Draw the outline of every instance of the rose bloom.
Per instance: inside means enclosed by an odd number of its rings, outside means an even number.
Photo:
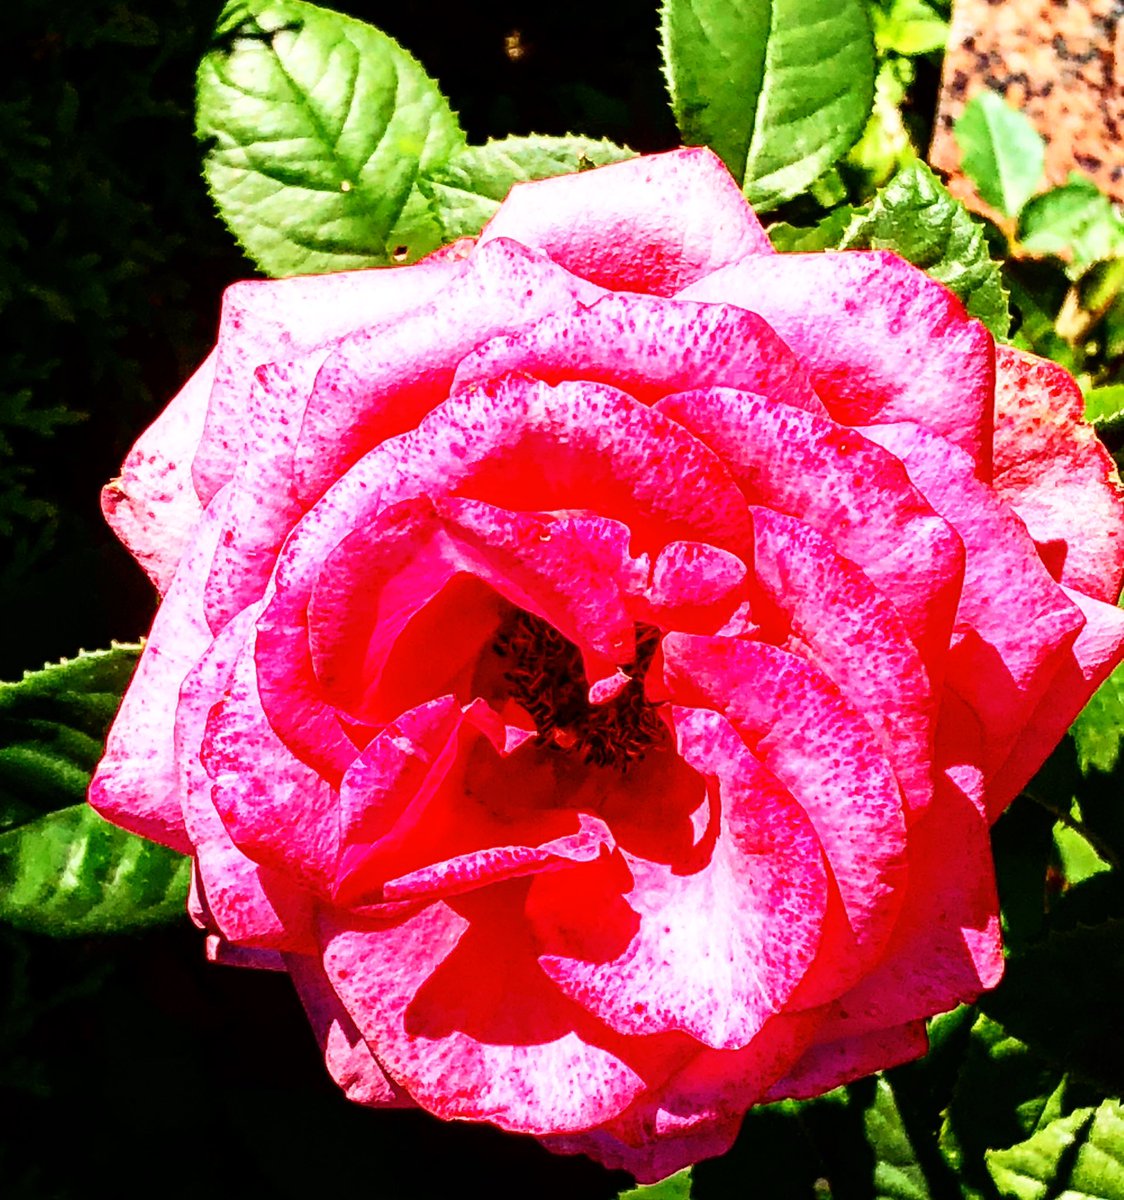
[[[138,443],[103,497],[107,518],[165,597],[91,789],[92,804],[112,821],[195,857],[191,910],[214,959],[290,973],[334,1077],[352,1100],[495,1124],[651,1180],[729,1147],[749,1105],[811,1095],[925,1052],[925,1020],[995,985],[1003,965],[988,831],[1123,652],[1124,615],[1114,607],[1124,567],[1124,511],[1112,462],[1082,419],[1081,394],[1063,369],[996,343],[946,289],[890,252],[775,254],[733,180],[709,151],[690,149],[516,187],[483,233],[413,266],[235,285],[226,292],[216,349]]]

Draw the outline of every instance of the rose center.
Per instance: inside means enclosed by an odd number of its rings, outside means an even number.
[[[655,706],[645,698],[643,680],[660,640],[657,627],[637,623],[635,660],[620,669],[630,678],[615,695],[601,703],[592,703],[580,649],[546,621],[522,609],[513,609],[502,621],[493,647],[504,663],[503,675],[512,697],[534,721],[539,745],[577,755],[589,764],[626,771],[630,765],[642,759],[650,747],[662,745],[668,734]]]

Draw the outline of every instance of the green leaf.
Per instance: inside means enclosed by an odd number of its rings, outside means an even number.
[[[642,1185],[619,1194],[618,1200],[690,1200],[692,1172],[690,1168],[686,1168],[654,1184]]]
[[[101,756],[104,739],[138,659],[140,646],[118,645],[109,650],[85,654],[25,675],[21,682],[0,684],[0,832],[56,809],[84,802],[91,772]]]
[[[1124,424],[1124,383],[1091,388],[1085,394],[1085,418],[1098,427],[1111,428]]]
[[[847,151],[861,133],[871,110],[876,67],[868,5],[856,0],[664,0],[661,9],[662,52],[673,109],[685,142],[708,145],[721,157],[755,206],[766,210],[802,192]]]
[[[947,286],[962,300],[970,315],[977,317],[998,337],[1005,337],[1009,326],[1009,309],[998,266],[990,257],[981,228],[923,164],[916,162],[906,165],[870,204],[862,208],[837,210],[809,230],[780,224],[768,230],[775,246],[780,250],[843,249],[891,249]]]
[[[134,928],[171,919],[183,913],[191,860],[110,825],[84,803],[90,775],[102,753],[105,735],[138,659],[139,646],[117,646],[26,674],[19,683],[0,683],[0,870],[0,919],[29,930],[60,935],[75,935]]]
[[[1119,1017],[1119,998],[1124,992],[1124,919],[1112,919],[1055,933],[1009,958],[1005,976],[998,988],[980,998],[978,1006],[1036,1054],[1062,1070],[1081,1077],[1114,1094],[1124,1089],[1124,1036]],[[1098,876],[1072,890],[1075,896],[1111,876]],[[996,1138],[992,1145],[1010,1144]]]
[[[22,928],[58,936],[70,936],[123,931],[165,922],[183,916],[192,860],[111,825],[85,804],[60,809],[0,835],[0,918]]]
[[[1099,688],[1071,727],[1071,731],[1076,747],[1079,766],[1084,773],[1092,768],[1105,773],[1113,772],[1120,760],[1121,741],[1124,736],[1124,666],[1119,666]],[[1099,418],[1091,412],[1087,397],[1086,415],[1096,423]],[[1121,402],[1124,407],[1124,387],[1121,387]]]
[[[891,1085],[884,1076],[877,1080],[874,1098],[864,1114],[864,1127],[867,1139],[875,1154],[873,1194],[877,1200],[930,1200],[931,1193],[912,1141],[904,1123]]]
[[[892,52],[906,56],[924,55],[944,49],[948,33],[948,23],[923,0],[894,0],[888,10],[873,6],[875,41],[880,53]]]
[[[987,1168],[1000,1194],[1018,1200],[1045,1200],[1054,1193],[1068,1152],[1092,1120],[1093,1109],[1079,1109],[1044,1126],[1026,1140],[1007,1149],[986,1151],[985,1157]]]
[[[419,181],[423,192],[431,198],[446,241],[467,236],[476,236],[494,213],[514,183],[566,174],[631,158],[635,152],[607,141],[578,137],[556,137],[530,136],[491,141],[481,147],[469,147]]]
[[[1026,116],[1010,106],[994,92],[986,90],[971,99],[954,125],[954,136],[962,152],[962,170],[971,178],[984,201],[1008,216],[1016,216],[1041,182],[1045,159],[1045,145],[1043,139]]]
[[[975,1022],[953,1094],[945,1112],[939,1136],[939,1148],[946,1162],[964,1184],[980,1190],[986,1185],[985,1154],[990,1147],[1010,1145],[1030,1136],[1050,1109],[1061,1080],[1060,1073],[992,1018],[980,1014]]]
[[[203,172],[223,219],[259,267],[271,276],[343,270],[417,259],[440,245],[441,230],[417,179],[447,161],[465,142],[455,116],[435,84],[412,57],[391,38],[369,25],[298,0],[232,0],[219,18],[215,45],[201,62],[197,77],[196,135],[208,143]]]
[[[1068,1181],[1067,1187],[1057,1200],[1124,1200],[1124,1109],[1118,1101],[1106,1100],[1097,1108],[1092,1125],[1087,1130],[1078,1150]]]
[[[1110,864],[1101,856],[1080,829],[1059,821],[1054,827],[1053,836],[1061,867],[1061,871],[1067,885],[1072,886],[1110,868]]]
[[[1020,218],[1019,239],[1023,249],[1034,253],[1060,255],[1070,260],[1073,276],[1080,276],[1091,264],[1124,254],[1124,219],[1093,181],[1072,172],[1066,184],[1035,197],[1023,208]]]

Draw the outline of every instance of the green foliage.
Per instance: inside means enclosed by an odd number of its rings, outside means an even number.
[[[571,173],[633,157],[633,152],[607,141],[578,137],[565,138],[533,136],[492,141],[483,146],[466,148],[419,182],[424,193],[431,198],[446,242],[462,237],[477,235],[494,213],[514,183]]]
[[[875,1153],[874,1194],[877,1200],[931,1200],[932,1193],[903,1119],[893,1090],[885,1076],[877,1080],[874,1097],[864,1114],[864,1126],[867,1138]]]
[[[1016,216],[1040,183],[1045,163],[1045,145],[1040,135],[1024,114],[1011,107],[995,93],[987,90],[976,95],[967,105],[954,126],[954,135],[962,153],[962,168],[975,184],[981,196],[987,203],[1010,217]]]
[[[773,225],[768,232],[778,250],[849,249],[892,249],[956,292],[972,316],[978,317],[1000,338],[1007,333],[1009,314],[998,266],[991,258],[981,229],[922,163],[914,163],[902,169],[868,206],[856,209],[839,208],[831,213],[816,227],[804,230],[787,225]]]
[[[863,0],[771,0],[767,3],[721,0],[665,0],[661,7],[662,48],[673,109],[685,142],[710,145],[742,184],[747,196],[757,209],[766,210],[802,192],[850,148],[862,131],[872,108],[875,60],[869,13]]]
[[[619,1200],[690,1200],[692,1172],[689,1167],[653,1184],[639,1186],[620,1193]]]
[[[0,685],[0,918],[20,927],[58,935],[78,935],[127,929],[171,920],[183,913],[190,867],[189,859],[109,825],[84,802],[90,775],[102,751],[105,735],[136,663],[139,647],[120,646],[30,673],[20,682]]]
[[[924,0],[892,0],[888,5],[882,6],[876,4],[872,6],[876,47],[882,53],[891,52],[905,56],[925,55],[943,49],[948,36],[948,22]]]
[[[219,18],[214,48],[204,57],[198,73],[197,134],[208,144],[204,169],[210,191],[226,222],[260,267],[273,276],[349,269],[417,259],[440,245],[441,229],[416,178],[446,161],[465,141],[455,116],[432,79],[395,41],[372,26],[298,0],[232,0]]]
[[[1067,261],[1072,277],[1078,278],[1094,263],[1124,255],[1124,219],[1093,181],[1072,172],[1066,184],[1049,190],[1031,199],[1020,212],[1019,241],[1024,252],[1063,256]]]

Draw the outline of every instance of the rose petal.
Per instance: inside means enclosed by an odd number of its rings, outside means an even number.
[[[319,958],[309,955],[286,954],[284,958],[284,967],[292,979],[324,1056],[328,1072],[350,1101],[367,1106],[398,1108],[414,1107],[412,1099],[386,1075],[330,984]]]
[[[423,1107],[445,1119],[487,1120],[509,1130],[541,1134],[587,1128],[617,1115],[645,1088],[645,1080],[614,1051],[619,1041],[558,992],[536,964],[521,918],[522,883],[515,881],[478,893],[463,914],[442,901],[427,906],[415,915],[381,926],[350,926],[344,913],[323,913],[324,965],[329,981],[386,1070]]]
[[[718,384],[755,392],[816,412],[825,412],[797,358],[761,318],[733,305],[677,302],[642,295],[610,294],[577,311],[549,315],[532,326],[493,338],[465,357],[457,368],[453,392],[514,372],[523,372],[552,384],[567,380],[582,379],[614,385],[646,404],[674,392]]]
[[[980,765],[986,777],[999,767],[1031,713],[1037,708],[1061,663],[1067,659],[1084,620],[1080,611],[1049,576],[1019,518],[987,487],[973,478],[969,459],[948,442],[912,425],[882,426],[864,431],[902,460],[910,477],[936,511],[958,531],[965,544],[965,574],[951,651],[947,660],[945,685],[976,713],[984,734]]]
[[[895,605],[936,686],[941,676],[962,580],[963,550],[959,536],[938,516],[912,484],[899,460],[858,433],[827,419],[743,392],[714,388],[669,396],[656,406],[687,428],[720,455],[750,503],[798,518],[828,538],[838,553],[858,566]]]
[[[329,895],[339,848],[339,802],[330,784],[292,755],[270,726],[261,705],[254,662],[255,638],[249,635],[242,646],[222,700],[208,714],[201,750],[202,764],[213,781],[212,802],[234,844],[256,861],[285,873],[298,885]]]
[[[1118,599],[1124,574],[1124,510],[1118,473],[1110,456],[1084,417],[1084,399],[1072,375],[1056,364],[1003,345],[997,349],[997,370],[994,486],[1023,519],[1052,575],[1068,587],[1113,605]]]
[[[788,626],[790,643],[819,668],[857,708],[874,731],[892,765],[911,816],[927,806],[932,790],[931,770],[935,700],[921,658],[909,638],[895,608],[863,573],[837,554],[827,539],[802,522],[757,506],[752,510],[755,529],[755,577]]]
[[[207,406],[215,376],[216,354],[213,350],[151,426],[142,434],[125,459],[120,475],[103,488],[101,499],[102,512],[113,531],[147,573],[160,592],[166,592],[202,516],[202,507],[191,480],[191,464],[202,435]]]
[[[1019,732],[1004,762],[987,781],[986,796],[991,820],[996,819],[1009,803],[1022,789],[1041,765],[1050,749],[1058,743],[1093,693],[1124,657],[1124,611],[1066,588],[1066,594],[1085,616],[1085,623],[1071,649],[1062,661],[1038,705]]]
[[[680,292],[677,298],[737,304],[764,317],[808,369],[816,391],[836,420],[850,425],[916,421],[968,452],[981,479],[990,478],[995,371],[993,338],[981,323],[968,317],[954,294],[896,255],[886,251],[780,255],[752,257],[711,274]]]
[[[192,851],[184,826],[180,797],[180,782],[174,754],[174,728],[178,691],[187,674],[212,641],[203,613],[203,583],[226,516],[227,492],[222,493],[210,504],[196,532],[193,543],[157,613],[137,669],[109,733],[105,754],[93,775],[88,800],[97,811],[117,825],[186,854]]]
[[[358,328],[408,312],[435,294],[461,269],[457,264],[435,260],[403,268],[382,268],[270,280],[243,281],[225,291],[218,335],[216,371],[202,438],[193,465],[194,486],[205,504],[231,479],[242,449],[244,408],[255,369],[264,364],[287,361],[317,347],[326,345]]]
[[[575,312],[579,301],[592,301],[600,291],[563,270],[546,257],[514,242],[502,240],[482,245],[430,302],[385,324],[372,327],[367,321],[337,345],[319,373],[305,409],[293,465],[293,484],[307,507],[362,455],[389,438],[410,430],[449,393],[458,362],[482,342],[556,312]]]
[[[527,901],[544,970],[563,992],[618,1032],[635,1036],[679,1030],[714,1048],[743,1048],[784,1005],[816,952],[827,891],[820,849],[807,818],[776,780],[759,764],[725,719],[715,713],[677,708],[674,718],[680,753],[692,768],[717,781],[717,794],[703,804],[712,808],[709,825],[686,859],[664,863],[624,852],[633,881],[623,900],[640,916],[637,931],[623,952],[606,961],[572,923],[573,891],[584,887],[581,871],[536,878]]]
[[[815,1097],[853,1080],[911,1061],[924,1055],[929,1048],[925,1021],[916,1021],[900,1026],[813,1044],[786,1075],[770,1088],[763,1099],[769,1102],[784,1099],[805,1099]]]
[[[480,246],[502,236],[541,249],[572,273],[614,290],[668,295],[747,255],[772,255],[771,244],[732,177],[711,150],[688,148],[634,159],[580,173],[516,185],[480,236]]]
[[[666,685],[675,703],[711,708],[725,715],[755,755],[801,805],[810,820],[828,862],[843,913],[842,926],[830,919],[824,929],[819,954],[792,1001],[803,1007],[827,1001],[855,983],[881,956],[900,913],[907,873],[906,835],[900,791],[884,752],[867,723],[827,678],[806,661],[767,645],[731,638],[705,638],[670,632],[663,640],[663,671]]]

